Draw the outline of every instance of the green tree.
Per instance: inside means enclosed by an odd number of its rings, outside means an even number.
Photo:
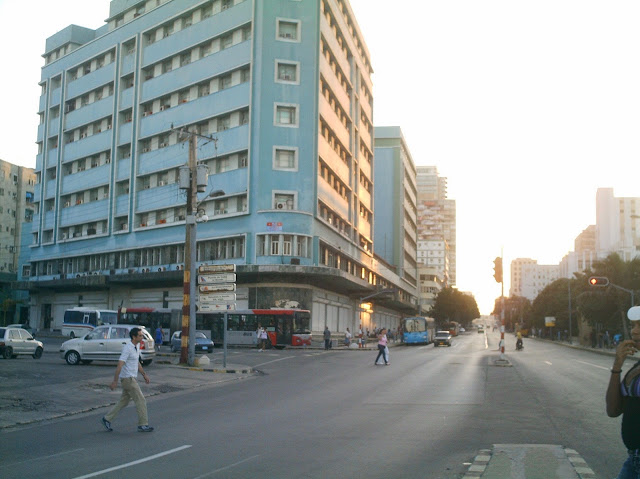
[[[531,302],[527,298],[519,296],[504,297],[504,318],[505,328],[508,330],[515,330],[517,324],[524,329],[530,329],[532,325],[530,319]],[[492,314],[502,319],[503,300],[500,297],[495,300],[494,309]]]
[[[480,316],[479,310],[475,299],[473,296],[463,293],[451,287],[446,287],[437,294],[435,303],[429,314],[435,319],[439,325],[443,325],[451,321],[459,322],[464,327],[469,327],[472,320]]]

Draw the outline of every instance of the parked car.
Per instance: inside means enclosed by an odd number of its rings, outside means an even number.
[[[451,346],[452,343],[451,340],[452,337],[449,331],[437,331],[435,336],[434,339],[434,347],[436,347],[442,345]]]
[[[19,355],[29,355],[38,360],[42,355],[44,348],[43,343],[34,339],[32,335],[27,330],[13,326],[0,328],[0,353],[4,359],[15,358]]]
[[[36,335],[34,330],[33,330],[29,324],[11,324],[5,327],[10,328],[20,328],[25,330],[35,338]]]
[[[477,332],[481,334],[482,333],[484,333],[484,328],[483,326],[479,326]]]
[[[136,326],[143,331],[144,338],[140,345],[142,364],[146,366],[151,363],[155,355],[155,346],[153,337],[143,326],[124,324],[108,324],[97,327],[81,338],[70,339],[62,344],[60,350],[61,358],[65,359],[68,364],[75,365],[80,363],[89,364],[94,360],[109,361],[118,361],[123,347],[130,338],[129,331]]]
[[[205,334],[201,332],[196,332],[195,337],[196,342],[195,347],[195,352],[205,352],[205,353],[213,351],[214,345],[213,341],[211,339],[207,338]],[[176,352],[180,351],[181,347],[181,331],[175,331],[171,338],[171,351]]]

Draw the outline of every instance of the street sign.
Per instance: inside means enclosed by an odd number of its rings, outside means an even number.
[[[199,290],[201,293],[214,292],[236,291],[236,283],[224,283],[222,284],[217,284],[199,285]]]
[[[204,304],[200,304],[198,310],[200,312],[207,312],[228,311],[235,310],[235,303],[228,304],[224,304],[206,303]]]
[[[221,273],[219,274],[202,274],[198,276],[198,284],[224,283],[234,283],[236,280],[236,273]]]
[[[207,273],[236,273],[236,264],[224,264],[222,265],[200,265],[198,271],[200,274]]]
[[[199,298],[199,303],[216,303],[231,302],[236,300],[236,293],[228,292],[223,292],[221,293],[200,293]]]

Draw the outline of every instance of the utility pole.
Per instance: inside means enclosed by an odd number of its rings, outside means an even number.
[[[182,319],[181,348],[180,363],[194,365],[195,345],[195,286],[192,275],[195,264],[195,222],[195,214],[194,210],[197,202],[197,195],[196,148],[197,136],[189,133],[189,157],[188,161],[189,177],[189,187],[187,191],[186,214],[186,231],[184,255],[183,296]]]

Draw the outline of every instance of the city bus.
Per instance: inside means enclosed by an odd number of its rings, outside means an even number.
[[[123,307],[118,309],[118,323],[125,324],[131,324],[144,326],[155,338],[155,331],[157,327],[161,327],[163,334],[163,344],[169,344],[172,333],[181,329],[182,313],[181,309],[142,307],[137,307],[125,308]]]
[[[460,323],[459,323],[455,321],[451,321],[445,329],[449,331],[452,337],[453,336],[454,337],[458,335],[460,331]]]
[[[227,311],[227,345],[254,346],[257,342],[256,330],[260,327],[264,327],[268,335],[267,348],[274,347],[281,349],[287,346],[311,346],[311,333],[310,329],[311,319],[310,311],[297,309],[252,309]],[[212,339],[216,345],[222,345],[224,329],[223,322],[225,312],[214,312],[210,313],[196,313],[196,329],[205,332],[210,331]]]
[[[432,342],[435,334],[435,321],[433,318],[425,317],[410,317],[402,319],[403,337],[403,342],[406,344],[428,344]]]
[[[72,338],[82,337],[91,331],[96,327],[107,323],[112,324],[117,322],[117,311],[111,310],[99,309],[87,307],[76,307],[65,310],[62,328],[61,331],[63,336],[68,336]]]

